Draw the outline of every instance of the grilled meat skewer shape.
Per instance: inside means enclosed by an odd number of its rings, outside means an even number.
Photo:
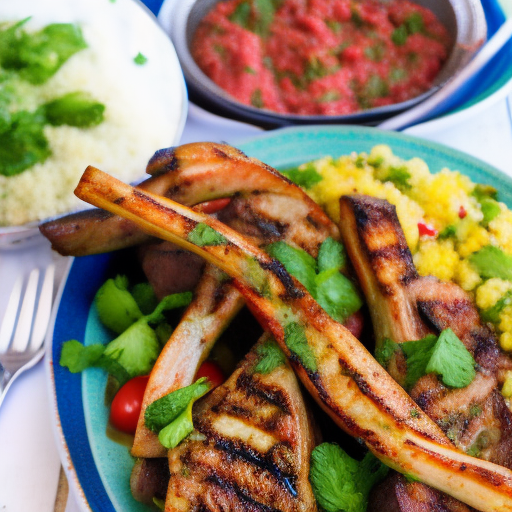
[[[512,511],[512,472],[504,467],[471,457],[455,449],[439,427],[424,412],[410,413],[417,408],[415,403],[349,331],[326,314],[298,281],[289,275],[282,266],[239,234],[213,218],[196,212],[175,202],[130,187],[89,166],[74,193],[82,199],[133,221],[150,234],[170,241],[201,255],[231,276],[235,287],[243,294],[247,303],[265,329],[273,335],[306,388],[336,423],[350,434],[362,439],[373,453],[388,465],[483,511]],[[206,225],[212,236],[208,243],[201,243],[189,235],[200,226]]]

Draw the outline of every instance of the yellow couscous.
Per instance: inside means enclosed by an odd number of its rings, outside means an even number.
[[[387,200],[395,206],[416,266],[420,275],[433,275],[442,280],[452,280],[472,295],[483,319],[494,324],[502,349],[512,352],[512,212],[503,204],[496,201],[496,191],[491,187],[476,184],[456,170],[444,169],[435,174],[431,173],[426,163],[417,157],[406,161],[393,154],[388,146],[380,145],[373,148],[370,153],[354,154],[334,159],[328,157],[300,166],[299,170],[312,169],[320,175],[308,191],[315,201],[322,205],[335,222],[339,221],[339,197],[344,194],[357,193],[367,194]],[[485,265],[488,250],[510,264],[510,275],[499,265]],[[508,386],[512,389],[512,379]]]

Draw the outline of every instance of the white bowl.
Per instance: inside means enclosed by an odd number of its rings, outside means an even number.
[[[0,2],[0,21],[17,21],[31,16],[26,28],[37,29],[53,22],[78,23],[83,29],[87,40],[87,33],[101,36],[101,42],[112,63],[109,80],[123,96],[123,102],[129,110],[132,103],[136,105],[138,116],[133,116],[141,135],[148,126],[165,126],[164,135],[158,137],[158,147],[147,148],[142,155],[126,143],[126,152],[142,163],[139,175],[133,179],[140,182],[145,173],[145,164],[156,150],[179,143],[184,128],[188,107],[187,93],[180,65],[172,43],[151,12],[140,2],[133,0],[44,0],[7,0]],[[16,247],[38,236],[38,220],[22,226],[0,227],[0,248]],[[88,164],[97,165],[86,156],[78,162],[81,173]],[[134,58],[140,51],[148,60],[144,65],[134,64]],[[141,112],[145,123],[140,125]]]

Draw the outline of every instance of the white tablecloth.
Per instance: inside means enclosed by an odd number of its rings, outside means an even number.
[[[22,376],[13,384],[0,410],[0,512],[53,511],[60,465],[53,428],[44,366],[42,362]],[[455,124],[441,121],[410,129],[409,133],[422,136],[448,145],[477,157],[512,175],[512,120],[510,106],[504,99],[470,116],[462,116]],[[232,143],[257,134],[259,130],[251,126],[234,123],[209,115],[192,105],[181,143],[202,140],[224,141]],[[25,272],[37,263],[42,265],[54,258],[46,241],[40,240],[37,244],[29,248],[5,251],[0,251],[0,318],[2,318],[8,296],[18,272]],[[79,510],[72,496],[69,501],[67,510],[71,512]],[[62,266],[62,259],[57,258],[57,262]]]

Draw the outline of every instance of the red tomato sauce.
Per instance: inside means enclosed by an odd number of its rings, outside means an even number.
[[[305,115],[342,115],[408,100],[429,89],[447,57],[450,39],[446,30],[431,11],[407,0],[228,0],[220,2],[202,20],[195,34],[192,46],[193,57],[206,75],[241,103],[277,112]]]

